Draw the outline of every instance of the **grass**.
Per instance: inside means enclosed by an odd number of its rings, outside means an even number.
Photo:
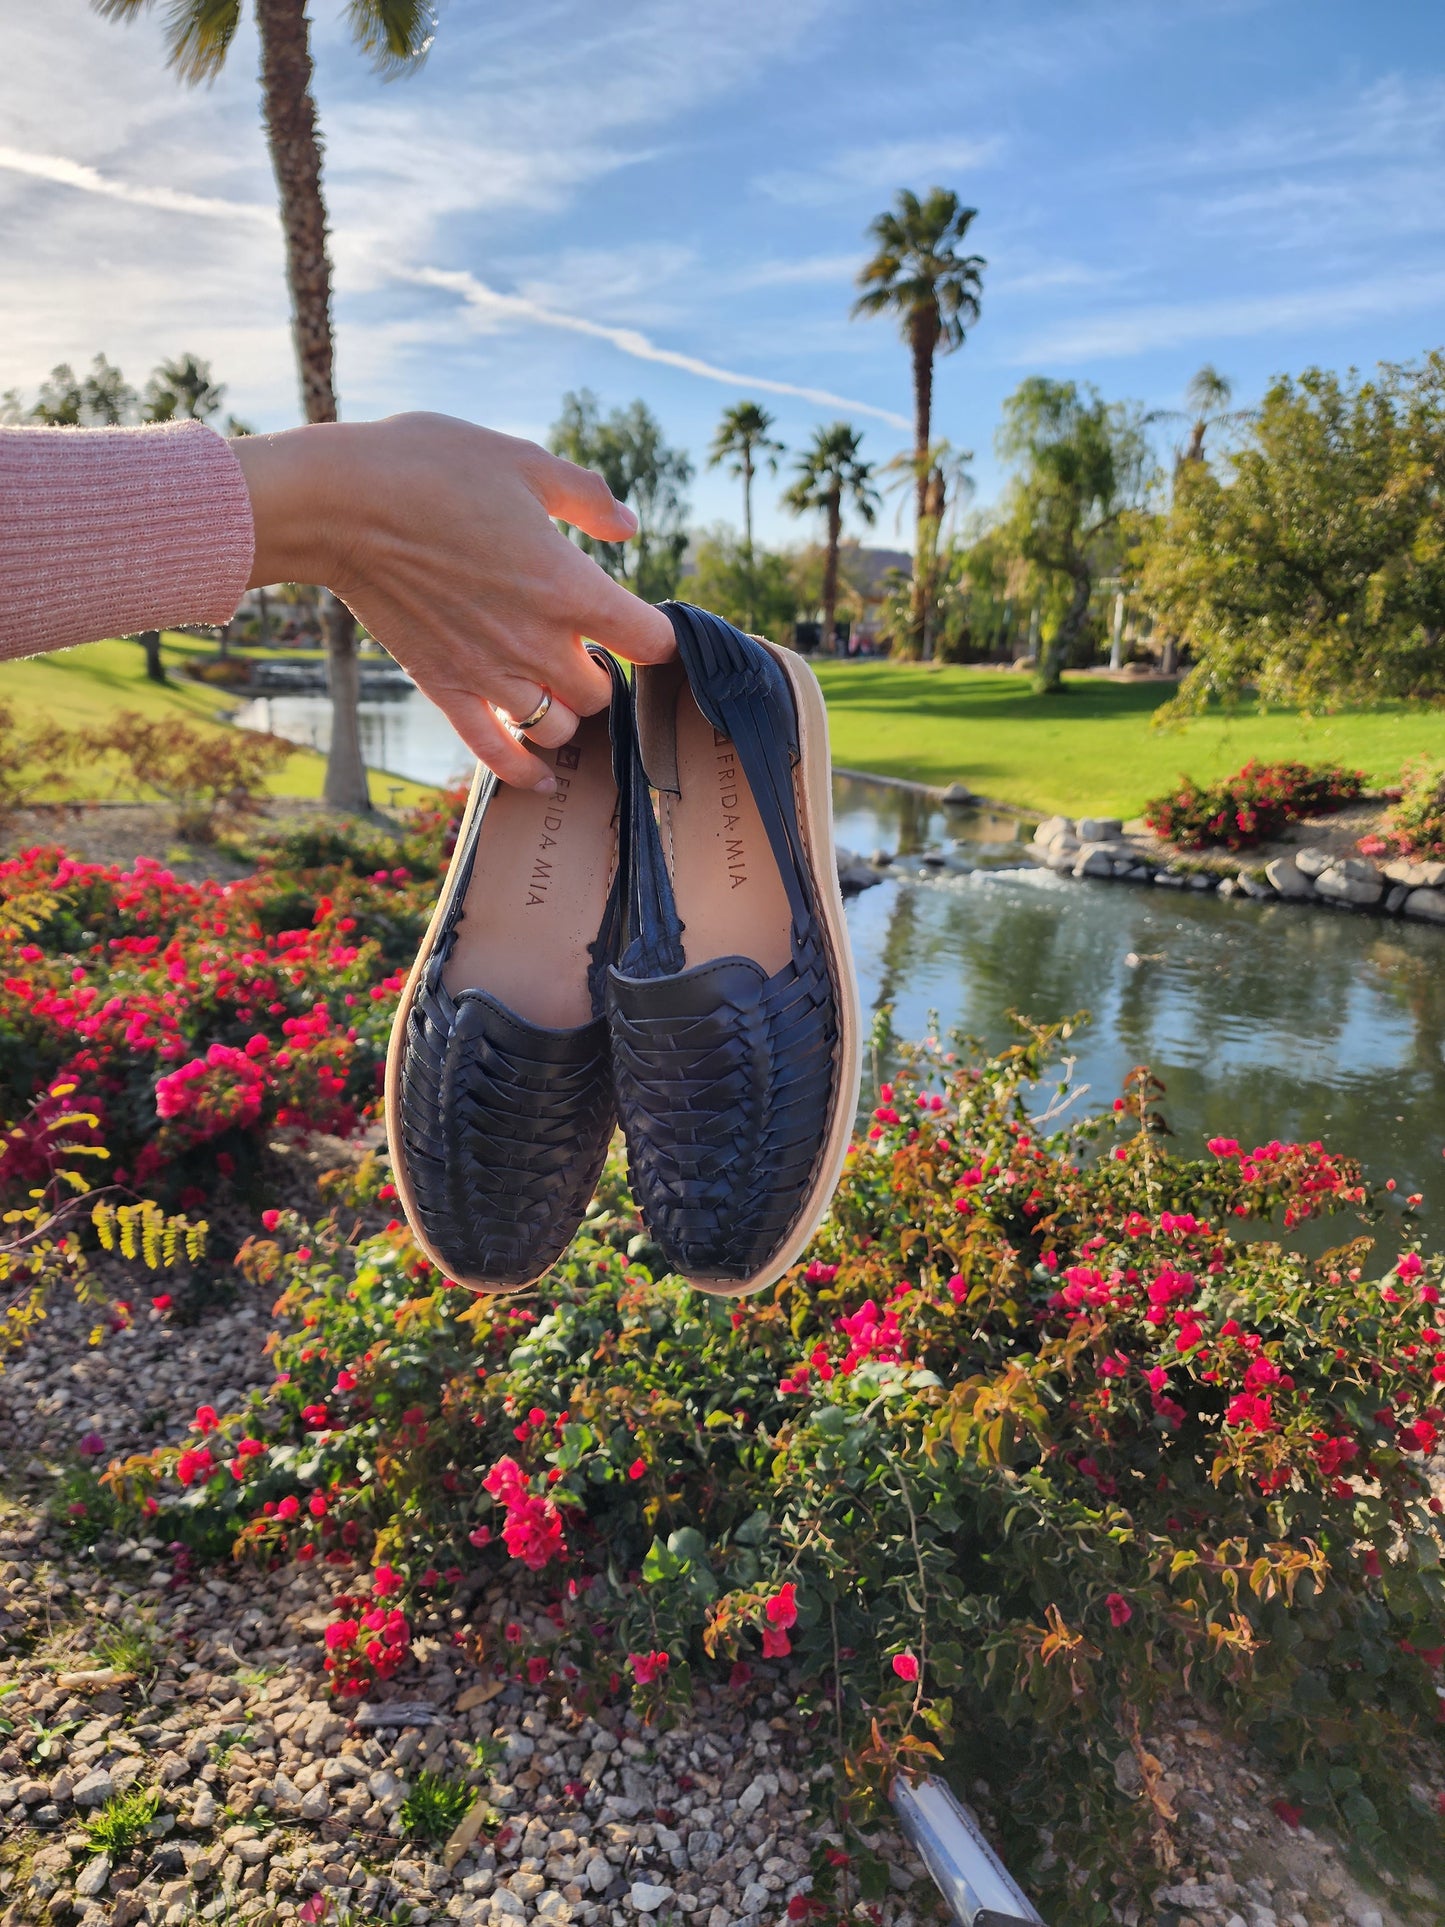
[[[158,1814],[161,1801],[159,1788],[135,1789],[112,1797],[98,1814],[86,1822],[86,1832],[93,1847],[117,1856],[125,1854],[146,1836],[148,1827]]]
[[[1051,813],[1136,815],[1149,799],[1169,789],[1182,772],[1205,781],[1229,774],[1250,758],[1334,762],[1363,769],[1374,786],[1394,781],[1404,761],[1445,748],[1445,712],[1388,704],[1369,710],[1308,717],[1293,711],[1213,710],[1180,728],[1152,729],[1151,715],[1172,693],[1167,685],[1072,678],[1061,697],[1037,697],[1025,675],[955,666],[826,662],[816,665],[828,701],[833,759],[836,765],[943,786],[958,779],[983,796]]]
[[[244,699],[233,692],[189,680],[179,671],[187,656],[214,656],[214,645],[174,632],[164,633],[163,656],[174,673],[165,685],[152,683],[145,677],[143,653],[133,641],[115,639],[34,657],[0,663],[0,700],[10,704],[22,728],[30,719],[51,718],[70,728],[99,725],[124,708],[223,728],[222,717]],[[316,799],[322,794],[325,760],[314,751],[298,748],[266,786],[277,797]],[[388,804],[393,786],[400,790],[397,802],[405,806],[431,793],[423,785],[375,771],[374,799]],[[88,796],[103,793],[98,780],[80,767],[66,787],[71,795]]]
[[[150,1628],[141,1622],[130,1626],[102,1628],[94,1640],[92,1650],[100,1665],[146,1677],[155,1672],[159,1664],[160,1656]]]

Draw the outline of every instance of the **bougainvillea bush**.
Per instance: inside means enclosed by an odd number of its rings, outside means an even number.
[[[661,1718],[705,1668],[743,1689],[757,1671],[796,1680],[820,1746],[835,1749],[860,1804],[896,1770],[944,1756],[950,1772],[986,1772],[1020,1872],[1055,1918],[1101,1923],[1172,1864],[1175,1819],[1146,1741],[1156,1717],[1191,1692],[1213,1703],[1275,1761],[1291,1787],[1285,1817],[1337,1825],[1364,1851],[1440,1863],[1440,1683],[1445,1641],[1440,1516],[1426,1470],[1445,1425],[1445,1319],[1440,1261],[1418,1256],[1407,1209],[1383,1247],[1358,1234],[1320,1258],[1294,1248],[1304,1220],[1368,1209],[1357,1165],[1314,1144],[1212,1142],[1195,1157],[1166,1149],[1145,1074],[1103,1119],[1044,1136],[1028,1118],[1052,1039],[1042,1032],[992,1064],[920,1054],[886,1087],[809,1256],[776,1290],[743,1304],[704,1298],[663,1277],[615,1166],[547,1287],[514,1300],[473,1298],[432,1271],[400,1224],[357,1233],[358,1212],[395,1207],[383,1164],[339,1180],[332,1213],[313,1225],[273,1211],[240,1262],[278,1292],[274,1386],[240,1414],[200,1410],[186,1444],[113,1467],[113,1492],[194,1550],[227,1545],[256,1562],[329,1561],[343,1588],[324,1641],[334,1689],[344,1700],[403,1668],[419,1614],[469,1640],[474,1580],[502,1570],[541,1589],[547,1637],[510,1626],[497,1663],[574,1702],[621,1690]]]
[[[1188,850],[1216,847],[1238,852],[1274,838],[1289,823],[1305,817],[1331,813],[1358,799],[1366,786],[1363,773],[1331,765],[1312,766],[1290,762],[1264,764],[1250,760],[1241,770],[1213,785],[1198,784],[1185,776],[1174,794],[1152,800],[1144,811],[1145,822],[1159,835]]]
[[[1445,861],[1445,762],[1423,759],[1406,765],[1395,802],[1382,834],[1361,840],[1360,848],[1366,855],[1399,857],[1424,861]]]

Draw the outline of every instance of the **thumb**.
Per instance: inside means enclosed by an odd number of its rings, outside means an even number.
[[[616,499],[602,476],[559,457],[550,457],[538,477],[538,492],[541,502],[550,515],[571,523],[596,539],[617,542],[626,540],[637,531],[637,518],[631,508]]]

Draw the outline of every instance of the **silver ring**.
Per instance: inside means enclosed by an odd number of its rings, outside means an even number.
[[[544,686],[540,701],[532,712],[524,718],[513,718],[514,726],[518,731],[524,732],[533,728],[544,719],[552,706],[553,698],[550,692]]]

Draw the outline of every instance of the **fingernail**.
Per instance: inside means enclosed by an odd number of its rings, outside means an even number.
[[[546,795],[554,794],[557,790],[557,783],[555,777],[549,775],[538,782],[533,787],[536,792]]]
[[[638,517],[629,505],[614,498],[615,504],[620,516],[628,523],[631,532],[635,533],[638,527]]]

